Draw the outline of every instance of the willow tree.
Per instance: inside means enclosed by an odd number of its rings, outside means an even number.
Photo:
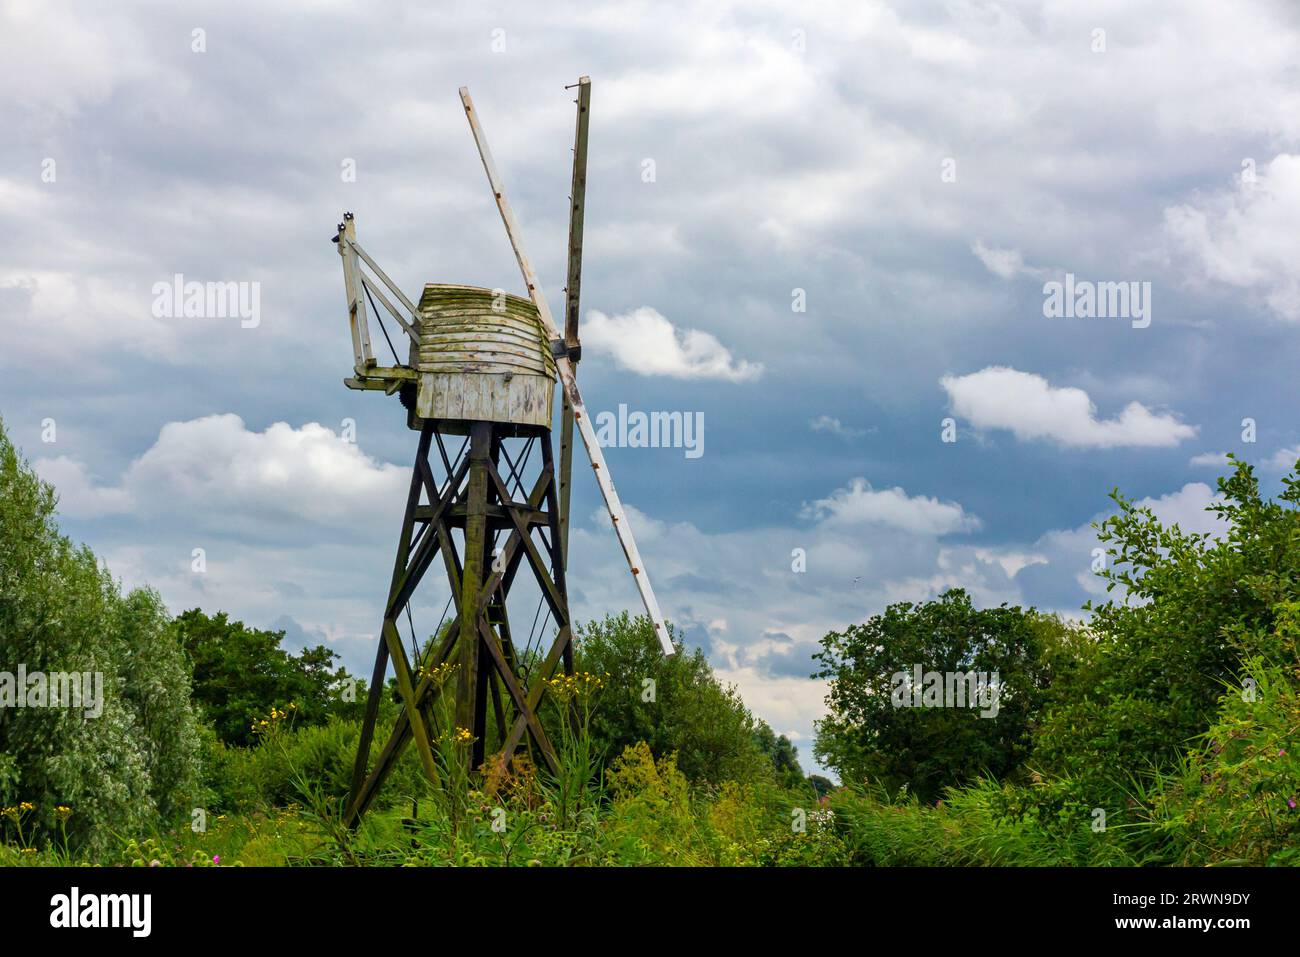
[[[190,703],[189,670],[160,597],[149,588],[124,593],[88,547],[75,545],[60,532],[56,521],[57,494],[20,456],[0,424],[0,801],[6,807],[33,805],[24,821],[26,837],[41,841],[59,833],[56,808],[72,809],[66,824],[69,841],[93,853],[109,848],[117,835],[133,835],[189,812],[199,783],[198,728]],[[5,817],[6,838],[14,837],[14,821]]]

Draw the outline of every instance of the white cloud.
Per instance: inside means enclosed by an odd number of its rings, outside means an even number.
[[[852,439],[860,437],[865,434],[865,430],[858,429],[844,425],[839,419],[828,415],[820,415],[810,420],[809,427],[814,432],[833,434],[846,439]]]
[[[913,534],[938,536],[960,531],[970,531],[979,527],[979,520],[965,512],[960,504],[923,496],[910,496],[900,487],[876,491],[862,478],[855,478],[845,487],[837,490],[828,497],[816,501],[804,509],[804,514],[827,524],[838,525],[872,524],[890,526]]]
[[[3,7],[4,28],[0,30],[0,54],[7,66],[8,92],[15,102],[34,105],[59,114],[74,114],[81,106],[106,101],[118,88],[128,81],[158,77],[157,57],[128,18],[97,17],[94,11],[73,11],[30,0],[14,0]],[[181,77],[172,76],[171,82],[184,82]]]
[[[799,677],[774,677],[749,667],[718,667],[714,671],[721,682],[738,687],[747,705],[799,748],[799,761],[806,772],[818,770],[812,754],[813,732],[812,721],[825,713],[824,699],[829,690],[829,682]],[[810,660],[808,670],[810,674],[818,665]]]
[[[1092,567],[1098,558],[1095,550],[1107,548],[1099,540],[1093,524],[1117,513],[1113,508],[1094,515],[1087,521],[1073,528],[1050,530],[1024,549],[1037,559],[1025,565],[1044,565],[1034,589],[1040,594],[1056,595],[1064,611],[1069,611],[1071,602],[1077,610],[1079,592],[1094,598],[1121,598],[1119,593],[1106,591],[1106,583]],[[1137,500],[1135,506],[1150,508],[1160,522],[1166,525],[1177,524],[1184,532],[1222,535],[1227,528],[1217,514],[1207,511],[1207,507],[1222,500],[1220,495],[1206,483],[1185,483],[1179,490],[1157,497],[1149,497]],[[1040,597],[1035,600],[1042,608],[1044,600]]]
[[[1189,465],[1195,467],[1216,467],[1226,465],[1227,461],[1225,452],[1206,452],[1192,457],[1189,461]]]
[[[1300,321],[1300,235],[1295,227],[1300,220],[1300,155],[1282,153],[1274,157],[1265,167],[1240,178],[1235,189],[1212,194],[1195,203],[1175,206],[1165,209],[1165,229],[1176,245],[1189,254],[1210,280],[1259,293],[1271,311],[1288,320]]]
[[[612,317],[595,310],[588,312],[582,330],[584,347],[610,355],[620,367],[645,376],[659,375],[682,379],[718,379],[735,382],[749,381],[759,377],[763,369],[761,364],[737,358],[710,333],[695,329],[677,330],[672,323],[653,308],[642,307]]]
[[[95,485],[84,464],[66,455],[33,463],[42,477],[55,483],[61,495],[61,509],[70,516],[93,517],[123,513],[179,512],[229,528],[245,522],[255,527],[275,519],[341,528],[379,515],[388,516],[404,499],[410,470],[377,462],[324,426],[312,422],[296,429],[280,421],[262,432],[250,431],[238,415],[227,414],[165,424],[153,446],[132,462],[116,485]]]
[[[1008,549],[982,548],[976,548],[973,555],[986,562],[995,562],[1002,567],[1009,578],[1013,578],[1024,568],[1035,565],[1048,564],[1048,558],[1042,555],[1014,548]]]
[[[1031,273],[1034,271],[1026,269],[1022,254],[1016,249],[1004,249],[988,246],[978,239],[971,246],[972,251],[988,270],[1003,279],[1010,280],[1023,273]]]
[[[1130,402],[1115,419],[1100,420],[1088,393],[1078,388],[1052,386],[1041,376],[1005,367],[994,366],[963,376],[943,376],[939,382],[948,393],[953,410],[979,429],[1007,429],[1021,440],[1050,439],[1066,446],[1084,448],[1157,447],[1172,446],[1196,435],[1196,427],[1181,423],[1173,415],[1153,413],[1139,402]]]
[[[105,353],[114,348],[126,348],[134,355],[173,362],[183,354],[177,343],[183,332],[180,323],[156,320],[149,312],[150,300],[145,289],[133,288],[131,282],[107,280],[100,275],[37,269],[0,271],[0,305],[5,309],[7,346],[40,360],[66,361],[70,342],[77,342],[84,365],[101,366]]]
[[[1300,446],[1280,448],[1263,463],[1268,467],[1281,472],[1290,472],[1300,460]]]
[[[60,514],[75,518],[94,517],[133,512],[135,504],[130,491],[123,487],[107,487],[97,485],[83,462],[69,456],[34,459],[32,466],[43,480],[53,484],[58,495],[58,510]]]
[[[1178,490],[1156,498],[1143,498],[1136,503],[1140,506],[1149,507],[1162,523],[1168,525],[1177,524],[1184,532],[1197,533],[1222,534],[1227,528],[1218,515],[1207,510],[1211,505],[1222,501],[1222,496],[1207,484],[1198,482],[1186,484]]]

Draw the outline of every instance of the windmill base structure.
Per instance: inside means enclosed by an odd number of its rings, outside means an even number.
[[[472,733],[471,766],[481,766],[489,752],[487,708],[491,704],[497,736],[490,751],[508,757],[522,744],[531,743],[547,765],[555,768],[555,754],[537,715],[542,689],[558,668],[573,673],[572,637],[560,544],[558,492],[549,428],[521,429],[518,425],[478,421],[467,423],[461,451],[453,460],[447,453],[446,435],[456,435],[458,423],[425,419],[422,425],[361,735],[346,816],[352,826],[368,808],[405,746],[413,742],[430,776],[435,757],[429,733],[448,732],[431,722],[431,699],[443,689],[426,675],[431,668],[455,662],[455,725]],[[526,565],[536,580],[559,631],[525,687],[505,602],[517,575]],[[398,623],[419,584],[440,557],[450,587],[456,614],[438,642],[428,646],[414,668],[407,658]],[[367,766],[387,665],[391,659],[404,708],[372,770]],[[540,469],[528,488],[522,473],[529,454],[510,456],[507,439],[527,439],[541,448]],[[443,465],[444,481],[435,481],[434,454]],[[462,532],[463,554],[457,546],[451,530]]]
[[[569,498],[575,431],[583,444],[630,570],[665,655],[675,652],[574,377],[580,353],[578,325],[590,80],[579,79],[570,216],[564,334],[557,330],[538,278],[522,248],[518,228],[467,89],[460,89],[462,104],[527,291],[527,298],[473,286],[426,284],[418,305],[411,301],[357,242],[354,216],[347,212],[333,239],[342,260],[355,371],[344,383],[351,389],[399,394],[410,426],[419,436],[346,809],[346,823],[356,827],[408,745],[413,745],[428,778],[440,781],[435,744],[449,733],[468,743],[470,768],[481,768],[492,754],[507,765],[523,746],[533,751],[535,763],[559,771],[557,756],[538,715],[547,684],[559,669],[573,673],[573,637],[566,580]],[[548,649],[521,656],[512,633],[506,598],[524,568],[532,575],[556,628]],[[416,590],[440,561],[456,611],[449,625],[420,647],[410,609]],[[372,767],[370,757],[390,663],[402,709]],[[393,365],[380,365],[373,354],[368,318],[373,313],[393,354]],[[556,381],[561,385],[563,413],[558,473],[551,440]],[[454,727],[439,727],[434,706],[439,695],[454,695]],[[409,340],[402,358],[382,322],[387,312]],[[410,656],[401,631],[404,616],[413,640]]]

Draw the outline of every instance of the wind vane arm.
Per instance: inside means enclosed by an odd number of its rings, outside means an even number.
[[[540,282],[522,246],[519,227],[507,198],[468,90],[463,86],[459,92],[485,171],[529,294],[552,344],[558,375],[570,405],[614,528],[644,605],[665,655],[673,655],[675,650],[626,517],[624,508],[615,489],[601,449],[577,385],[572,363],[541,288]]]
[[[378,365],[374,357],[368,321],[367,301],[377,302],[394,318],[404,333],[417,345],[421,342],[418,328],[419,310],[356,241],[355,217],[348,211],[339,225],[334,241],[342,261],[356,372],[362,379],[388,377],[392,370]],[[406,308],[407,314],[403,314],[384,293],[385,288]],[[404,358],[395,355],[395,366],[404,365]],[[362,267],[363,262],[378,280],[372,279]],[[351,386],[357,380],[347,380]]]

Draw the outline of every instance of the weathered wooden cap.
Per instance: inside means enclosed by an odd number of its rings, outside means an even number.
[[[557,373],[552,351],[537,309],[528,299],[499,291],[471,286],[447,284],[426,284],[419,304],[421,341],[414,355],[418,371],[440,373],[482,373],[539,376],[554,381]]]

